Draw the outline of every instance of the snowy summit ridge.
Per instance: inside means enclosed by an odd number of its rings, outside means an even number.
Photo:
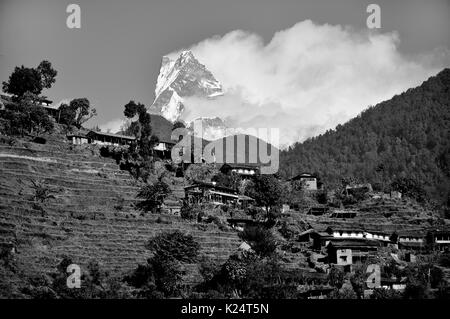
[[[167,56],[163,57],[155,91],[155,99],[150,109],[152,113],[157,112],[172,122],[179,120],[185,108],[183,104],[183,98],[196,96],[207,98],[212,98],[223,94],[222,86],[214,77],[212,73],[202,64],[197,60],[191,51],[187,50],[181,52],[176,61]]]

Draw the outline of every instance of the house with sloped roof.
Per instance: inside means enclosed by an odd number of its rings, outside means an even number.
[[[302,173],[297,175],[288,180],[292,182],[299,181],[303,184],[303,188],[306,190],[310,191],[314,191],[318,189],[317,177],[315,175],[308,172],[304,172]]]

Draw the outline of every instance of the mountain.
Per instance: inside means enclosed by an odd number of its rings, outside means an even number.
[[[195,97],[212,98],[222,95],[223,93],[221,84],[216,80],[211,72],[202,64],[197,60],[191,51],[183,51],[176,60],[166,56],[163,57],[155,91],[155,99],[148,112],[160,114],[172,122],[178,120],[185,109],[183,102],[185,97]]]
[[[280,153],[280,174],[286,178],[303,171],[317,172],[325,184],[330,186],[339,184],[342,178],[352,177],[362,181],[372,182],[375,189],[385,189],[397,177],[413,178],[422,183],[426,191],[435,199],[446,200],[450,194],[450,69],[445,69],[438,74],[430,78],[421,85],[367,109],[358,116],[343,125],[338,125],[335,129],[301,143],[297,143]]]
[[[217,117],[211,118],[206,117],[202,117],[188,123],[186,127],[190,130],[196,135],[210,141],[225,137],[228,129],[224,122],[221,118]],[[201,125],[201,130],[197,126],[197,125]],[[197,133],[201,132],[201,136]]]

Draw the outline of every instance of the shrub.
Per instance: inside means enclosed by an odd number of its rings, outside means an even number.
[[[425,190],[421,182],[415,179],[411,178],[405,178],[401,177],[396,179],[392,182],[390,186],[392,190],[401,192],[404,195],[417,200],[419,202],[423,202],[427,200],[427,195]]]
[[[197,205],[189,205],[186,203],[184,203],[180,211],[180,216],[184,219],[190,220],[194,220],[198,218],[202,212],[199,206]]]
[[[199,244],[195,241],[191,235],[186,235],[178,230],[173,232],[160,234],[153,238],[146,244],[146,248],[152,251],[157,255],[161,256],[165,258],[172,258],[178,261],[185,262],[194,262],[196,259],[200,248]]]
[[[443,253],[439,258],[439,265],[445,267],[450,267],[450,254],[448,251],[447,253]]]
[[[34,189],[34,195],[33,197],[34,201],[38,201],[42,203],[51,198],[56,198],[51,194],[50,193],[50,188],[43,183],[44,182],[36,181],[32,180],[31,182]]]
[[[249,242],[253,249],[258,255],[263,256],[271,256],[275,252],[276,248],[276,244],[275,240],[271,231],[263,226],[258,225],[256,226],[246,226],[243,232],[239,234],[242,240]]]
[[[161,206],[165,198],[171,191],[170,187],[165,182],[159,181],[153,185],[147,185],[141,188],[141,189],[136,197],[145,199],[137,204],[137,208],[143,211],[152,211]]]

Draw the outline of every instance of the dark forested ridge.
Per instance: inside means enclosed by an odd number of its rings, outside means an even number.
[[[422,183],[429,195],[437,199],[447,199],[450,189],[450,69],[446,68],[438,74],[430,78],[419,86],[369,108],[353,119],[343,125],[338,125],[335,129],[301,143],[297,143],[280,154],[280,174],[285,177],[290,177],[302,171],[316,172],[326,185],[339,185],[342,178],[353,177],[358,180],[373,183],[375,188],[384,189],[397,177],[415,178]]]

